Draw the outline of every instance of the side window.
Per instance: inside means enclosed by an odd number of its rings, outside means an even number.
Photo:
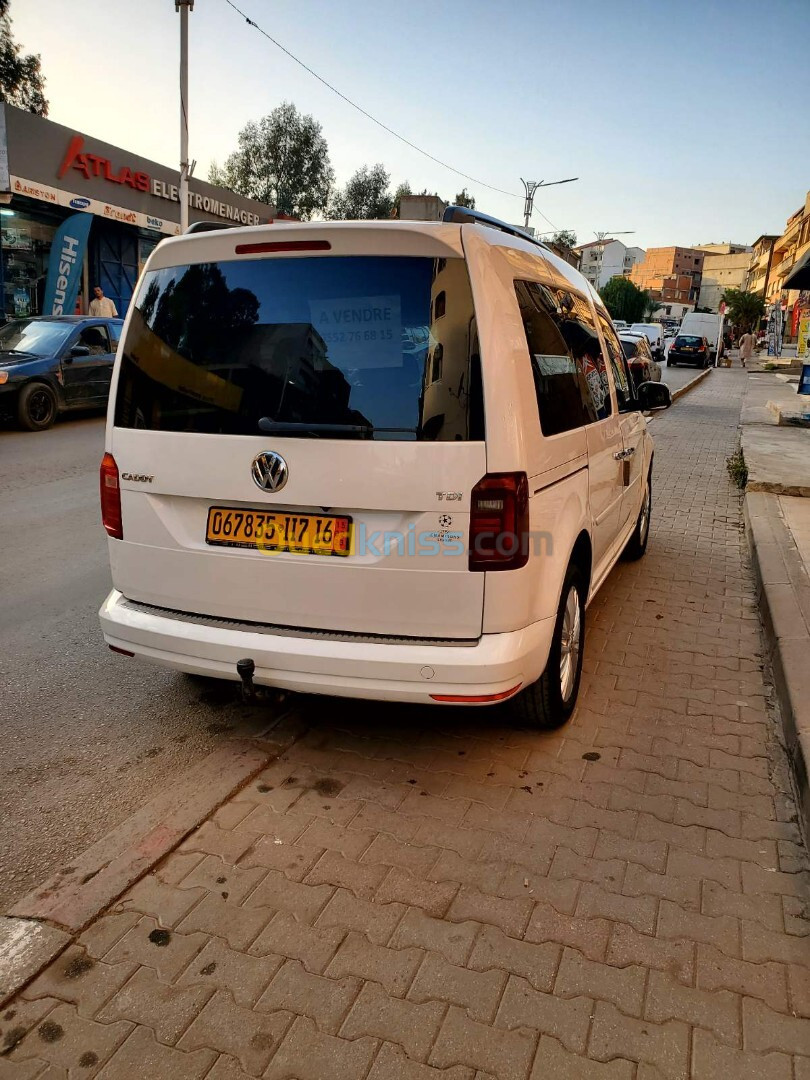
[[[627,411],[633,407],[633,385],[623,350],[616,336],[614,328],[607,317],[599,309],[598,314],[602,331],[609,357],[615,384],[619,411]]]
[[[90,351],[91,355],[101,355],[111,352],[109,334],[106,325],[87,326],[81,333],[77,344],[88,347]]]
[[[608,382],[598,338],[587,301],[573,292],[551,289],[534,282],[516,281],[515,288],[529,350],[541,428],[544,435],[555,435],[595,422],[610,414],[611,406]]]

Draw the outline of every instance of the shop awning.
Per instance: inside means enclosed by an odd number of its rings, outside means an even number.
[[[805,290],[810,289],[810,250],[808,250],[794,265],[790,271],[782,284],[782,289]]]

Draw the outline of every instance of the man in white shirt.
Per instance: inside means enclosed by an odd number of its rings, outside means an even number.
[[[117,310],[113,301],[105,297],[101,286],[95,286],[94,291],[94,298],[89,305],[89,316],[94,317],[112,318],[118,316]]]

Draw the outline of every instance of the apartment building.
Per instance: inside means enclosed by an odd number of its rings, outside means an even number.
[[[699,245],[695,250],[704,251],[704,259],[698,305],[717,313],[724,292],[728,289],[745,289],[751,258],[751,247],[743,244],[722,243],[716,244]]]
[[[768,295],[774,244],[780,238],[776,235],[770,234],[763,234],[753,242],[746,279],[744,285],[746,291],[757,293],[764,298]]]
[[[795,340],[800,312],[810,309],[810,294],[796,290],[784,290],[784,284],[796,264],[810,249],[810,191],[808,191],[803,205],[788,218],[784,233],[774,241],[770,274],[765,299],[770,304],[781,303],[784,313],[785,338]]]
[[[613,276],[627,276],[634,265],[643,259],[646,253],[642,248],[628,246],[616,239],[608,238],[577,246],[575,250],[580,256],[580,270],[597,290],[603,288]]]
[[[670,302],[688,310],[697,304],[700,292],[705,253],[697,249],[674,247],[648,248],[644,261],[634,264],[630,272],[630,279],[637,287],[649,291],[652,297],[662,303]]]

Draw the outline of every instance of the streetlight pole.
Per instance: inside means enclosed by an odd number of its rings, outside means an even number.
[[[524,210],[524,226],[527,231],[530,227],[530,220],[533,209],[534,196],[537,189],[542,187],[553,186],[566,183],[573,182],[580,178],[576,177],[553,182],[537,181],[521,179],[525,191]]]
[[[181,232],[185,233],[189,223],[189,178],[190,174],[188,148],[188,15],[194,4],[194,0],[175,0],[175,10],[180,12],[180,159],[180,182],[179,187]]]

